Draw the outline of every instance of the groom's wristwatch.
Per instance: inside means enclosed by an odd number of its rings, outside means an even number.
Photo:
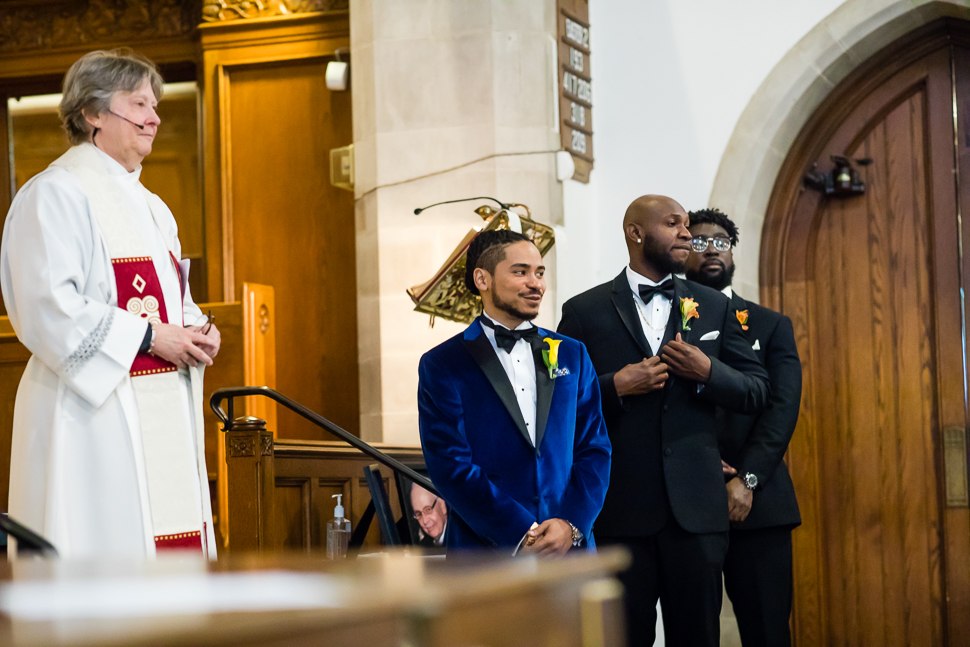
[[[745,487],[750,490],[755,490],[758,484],[758,479],[756,475],[750,472],[747,473],[742,476],[742,481]]]
[[[575,526],[571,522],[567,521],[571,529],[572,547],[580,547],[584,538],[583,533]]]

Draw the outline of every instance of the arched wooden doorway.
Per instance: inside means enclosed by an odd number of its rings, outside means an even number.
[[[886,48],[857,69],[826,99],[800,133],[779,174],[766,214],[761,253],[762,300],[793,318],[805,376],[801,416],[788,456],[805,524],[794,533],[796,590],[793,624],[797,645],[963,645],[970,639],[970,517],[966,497],[967,376],[964,290],[970,283],[970,22],[936,22]],[[825,173],[832,169],[831,154],[874,160],[862,170],[866,195],[844,198],[826,197],[802,183],[813,162]]]

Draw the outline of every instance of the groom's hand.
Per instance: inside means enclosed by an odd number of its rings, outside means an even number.
[[[661,361],[659,357],[654,356],[645,359],[638,363],[625,366],[614,374],[614,383],[619,397],[634,395],[646,394],[663,387],[668,378],[667,365]]]
[[[541,557],[562,557],[568,552],[572,545],[572,529],[567,521],[555,518],[544,521],[536,529],[530,530],[528,534],[535,536],[535,544],[521,550],[519,554],[534,555]]]
[[[681,333],[677,333],[675,340],[670,342],[660,350],[660,354],[672,373],[680,377],[692,380],[701,384],[705,384],[709,381],[711,373],[711,359],[697,347],[682,341]]]

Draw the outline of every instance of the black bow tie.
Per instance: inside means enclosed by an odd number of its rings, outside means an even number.
[[[511,330],[503,326],[497,326],[489,319],[483,316],[481,319],[482,325],[489,327],[494,331],[496,345],[504,350],[508,353],[511,353],[514,346],[521,339],[526,339],[531,344],[539,339],[538,330],[534,325],[527,329],[517,330]]]
[[[660,294],[672,301],[675,295],[675,288],[673,280],[668,278],[658,285],[650,285],[642,284],[638,285],[639,294],[644,304],[648,304],[656,294]]]

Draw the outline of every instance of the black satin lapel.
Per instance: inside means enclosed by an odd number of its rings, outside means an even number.
[[[536,371],[537,404],[536,419],[536,441],[535,446],[537,450],[541,449],[542,440],[548,419],[555,388],[555,379],[549,378],[549,373],[542,356],[543,347],[548,345],[543,343],[538,347],[533,349]]]
[[[487,337],[483,330],[474,340],[462,339],[463,344],[480,367],[502,403],[512,418],[521,434],[530,447],[533,445],[526,428],[524,419],[513,391],[512,386]]]
[[[653,355],[644,335],[640,319],[634,299],[624,273],[615,280],[612,297],[613,302],[621,319],[642,352],[648,358]]]

